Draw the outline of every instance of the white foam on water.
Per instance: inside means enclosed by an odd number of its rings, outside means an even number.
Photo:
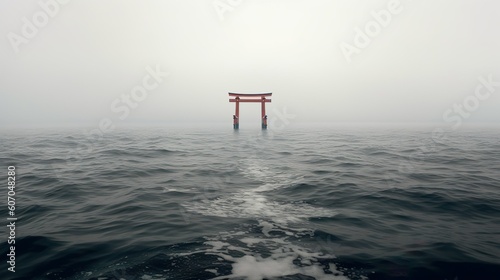
[[[205,269],[205,271],[209,272],[215,275],[219,275],[218,271],[215,269]]]
[[[231,274],[221,275],[220,271],[214,270],[205,270],[214,273],[213,280],[232,279],[260,280],[283,276],[293,276],[298,274],[312,277],[317,280],[346,280],[350,279],[331,262],[336,256],[324,252],[319,248],[311,248],[295,244],[297,240],[314,236],[314,231],[310,229],[279,224],[259,219],[258,225],[243,225],[243,230],[228,232],[222,232],[215,236],[204,236],[205,241],[201,247],[190,252],[175,254],[179,256],[188,257],[192,255],[204,254],[217,256],[218,262],[231,264]]]
[[[214,280],[221,279],[238,279],[257,280],[282,276],[291,276],[297,274],[307,275],[319,280],[328,279],[342,280],[349,279],[333,265],[328,265],[330,259],[335,258],[335,256],[312,250],[293,243],[293,241],[306,236],[313,236],[314,230],[298,226],[297,225],[312,217],[331,217],[338,214],[331,210],[312,206],[305,203],[283,203],[271,200],[266,196],[266,192],[289,186],[302,178],[285,174],[275,174],[268,168],[256,161],[251,161],[246,164],[247,169],[241,170],[243,175],[263,183],[258,188],[250,189],[245,189],[210,200],[194,201],[183,204],[187,211],[209,216],[244,218],[254,219],[259,222],[257,233],[251,229],[235,232],[221,232],[218,236],[206,237],[205,248],[181,255],[185,256],[201,252],[210,255],[216,255],[219,259],[232,263],[231,275],[215,275]]]
[[[140,279],[145,280],[166,280],[166,278],[165,278],[160,275],[148,275],[147,274],[143,275]],[[124,279],[126,278],[122,278],[120,280]],[[162,278],[157,278],[160,277]]]
[[[300,274],[313,277],[318,280],[325,280],[329,279],[340,280],[346,280],[350,279],[342,275],[326,274],[321,267],[315,266],[311,266],[299,267],[293,264],[294,256],[279,259],[267,258],[258,258],[251,256],[244,256],[237,261],[233,266],[233,274],[221,277],[217,277],[212,279],[225,279],[238,278],[238,277],[250,280],[261,280],[267,278]]]
[[[260,221],[258,227],[262,234],[249,231],[248,232],[224,233],[218,236],[210,237],[204,237],[208,240],[203,244],[210,247],[204,249],[206,254],[215,255],[222,259],[231,263],[232,267],[231,274],[227,275],[216,275],[212,280],[231,279],[236,279],[259,280],[283,276],[292,276],[298,274],[313,277],[318,280],[325,280],[329,279],[340,280],[350,279],[337,269],[335,265],[331,264],[328,260],[335,258],[335,256],[312,250],[293,243],[288,239],[313,234],[310,230],[305,231],[286,228],[279,225],[274,225],[266,221]]]
[[[313,217],[331,217],[337,214],[336,212],[325,208],[314,207],[305,203],[283,203],[271,200],[266,196],[265,192],[275,190],[286,187],[298,182],[302,178],[284,173],[278,173],[274,174],[269,168],[255,161],[252,161],[246,164],[247,168],[241,170],[243,175],[255,180],[264,182],[259,187],[251,189],[244,189],[234,193],[225,194],[215,199],[205,199],[201,201],[192,201],[181,204],[188,212],[192,212],[208,216],[267,219],[277,223],[295,223]]]
[[[320,208],[311,206],[305,203],[282,203],[270,200],[264,195],[259,193],[255,190],[249,190],[238,193],[220,197],[213,200],[193,201],[182,204],[186,211],[201,214],[207,216],[229,217],[240,218],[257,218],[268,219],[278,223],[283,223],[296,222],[313,217],[331,217],[337,214],[336,212],[328,209]]]

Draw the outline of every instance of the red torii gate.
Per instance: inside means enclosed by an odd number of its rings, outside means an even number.
[[[272,95],[272,93],[250,94],[229,93],[229,96],[236,98],[229,99],[229,102],[236,102],[235,114],[233,117],[233,129],[239,129],[239,102],[256,102],[261,103],[261,111],[262,129],[267,129],[267,116],[265,110],[265,102],[271,102],[271,99],[265,98]]]

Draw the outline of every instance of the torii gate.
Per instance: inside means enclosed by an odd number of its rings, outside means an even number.
[[[229,93],[229,96],[236,97],[228,100],[236,103],[235,114],[233,117],[233,129],[239,129],[239,102],[261,102],[261,113],[262,129],[267,129],[267,116],[265,110],[265,102],[271,102],[271,99],[265,98],[272,95],[272,93],[250,94]]]

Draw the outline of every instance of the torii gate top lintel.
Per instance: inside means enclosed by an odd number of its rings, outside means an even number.
[[[257,102],[261,103],[261,109],[262,115],[261,113],[262,123],[262,129],[267,129],[267,116],[265,113],[265,103],[271,102],[271,99],[265,97],[269,97],[273,94],[271,93],[246,94],[238,93],[229,93],[229,96],[234,97],[228,100],[231,102],[235,102],[236,104],[235,115],[233,115],[233,129],[239,129],[239,102]]]
[[[250,94],[234,93],[229,93],[229,96],[247,97],[255,97],[270,96],[273,94],[271,93],[264,93]]]

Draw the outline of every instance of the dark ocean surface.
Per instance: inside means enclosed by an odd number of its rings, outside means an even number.
[[[261,130],[243,129],[235,133],[230,127],[224,130],[194,129],[123,129],[108,133],[90,143],[81,130],[52,130],[2,131],[0,137],[0,159],[3,182],[7,177],[7,166],[14,164],[16,171],[16,273],[7,271],[7,185],[3,188],[4,214],[1,279],[127,279],[174,279],[308,280],[339,279],[427,279],[431,280],[500,279],[500,130],[460,130],[433,137],[432,129],[359,129]]]

